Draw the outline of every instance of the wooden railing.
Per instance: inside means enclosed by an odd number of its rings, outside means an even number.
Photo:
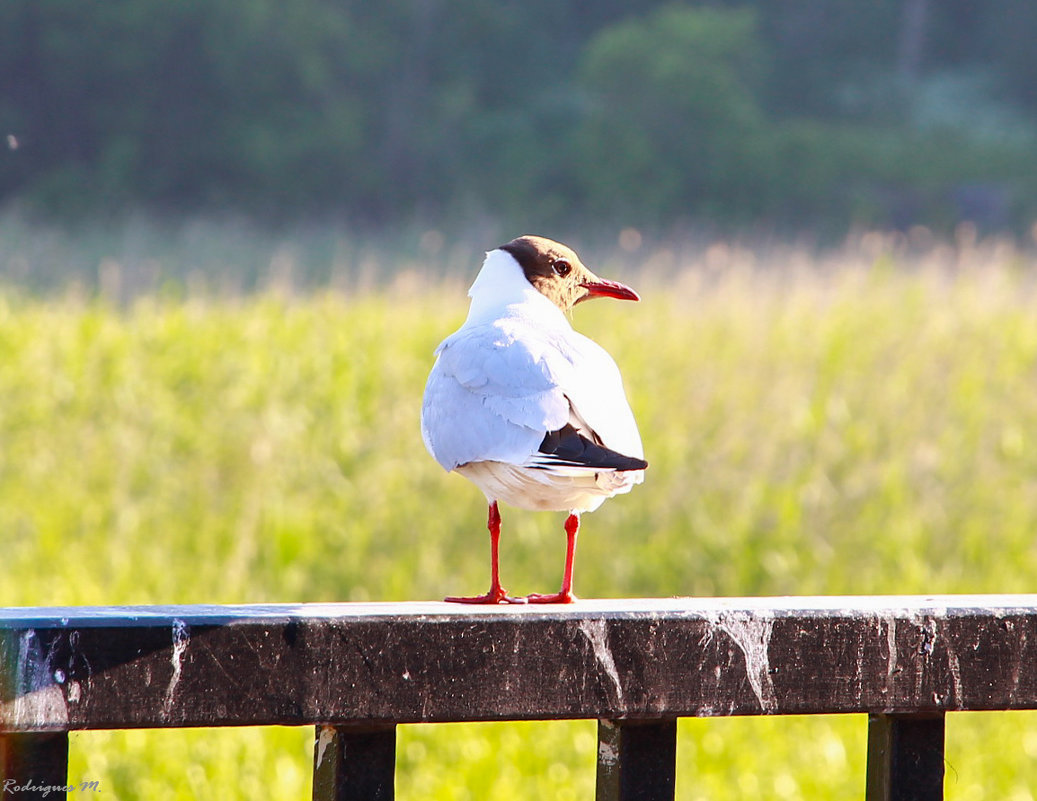
[[[21,789],[18,801],[34,797],[32,789],[66,784],[69,730],[258,725],[315,725],[313,799],[392,799],[394,791],[395,727],[399,723],[539,719],[599,719],[597,799],[673,799],[677,718],[684,716],[869,713],[867,799],[938,799],[943,793],[944,715],[949,711],[1037,708],[1037,596],[584,600],[570,606],[474,607],[437,603],[0,609],[0,778]]]

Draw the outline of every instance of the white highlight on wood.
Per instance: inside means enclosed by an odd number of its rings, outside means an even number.
[[[182,672],[182,661],[190,641],[190,630],[188,625],[179,619],[173,619],[172,638],[173,649],[171,658],[172,668],[171,678],[167,687],[164,708],[166,717],[170,716],[174,699],[174,695],[180,680]]]
[[[897,624],[896,618],[893,614],[889,614],[885,619],[887,644],[888,649],[887,664],[887,690],[891,692],[893,685],[895,676],[897,669],[897,646],[896,642]]]
[[[773,626],[773,617],[762,610],[751,612],[733,610],[720,613],[713,621],[715,626],[726,633],[742,652],[745,659],[747,678],[763,712],[768,712],[776,708],[777,700],[770,672],[769,657],[769,647]]]
[[[619,763],[619,752],[615,742],[615,731],[618,727],[612,722],[608,720],[599,720],[599,726],[610,730],[612,736],[599,736],[598,741],[598,764],[610,768]]]
[[[327,748],[333,741],[335,734],[335,730],[333,726],[325,725],[321,727],[317,747],[317,761],[316,768],[320,768]]]
[[[947,651],[948,667],[952,677],[954,697],[953,702],[953,706],[957,708],[962,706],[963,700],[963,693],[960,670],[960,663],[957,654],[948,640],[947,647]]]
[[[16,663],[14,700],[0,703],[0,723],[15,728],[30,728],[36,730],[59,729],[68,724],[69,718],[66,700],[60,685],[54,683],[54,671],[51,665],[53,653],[43,654],[35,630],[29,629],[20,636]]]
[[[591,645],[596,659],[612,682],[619,706],[624,705],[624,697],[619,675],[614,659],[608,644],[606,624],[606,619],[587,619],[580,622],[579,629]]]

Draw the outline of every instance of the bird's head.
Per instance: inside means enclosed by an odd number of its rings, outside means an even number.
[[[500,247],[514,258],[522,269],[528,281],[542,294],[549,299],[564,312],[568,312],[576,303],[595,297],[608,297],[636,301],[640,299],[636,292],[624,284],[599,278],[584,265],[575,251],[565,245],[540,236],[523,235]]]

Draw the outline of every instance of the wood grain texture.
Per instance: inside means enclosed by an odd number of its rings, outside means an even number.
[[[438,603],[20,609],[0,610],[0,731],[38,731],[181,726],[364,724],[525,719],[652,719],[696,716],[862,712],[878,714],[1037,708],[1037,596],[583,600],[570,606],[480,608]]]

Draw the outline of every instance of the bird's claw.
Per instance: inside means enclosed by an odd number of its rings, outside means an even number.
[[[449,596],[444,599],[445,602],[468,604],[523,604],[527,603],[527,599],[523,597],[517,597],[508,595],[504,589],[500,587],[495,587],[485,594],[477,596]]]
[[[577,598],[569,589],[555,593],[549,594],[541,594],[537,593],[531,594],[525,597],[524,601],[531,604],[564,604],[573,603]]]

